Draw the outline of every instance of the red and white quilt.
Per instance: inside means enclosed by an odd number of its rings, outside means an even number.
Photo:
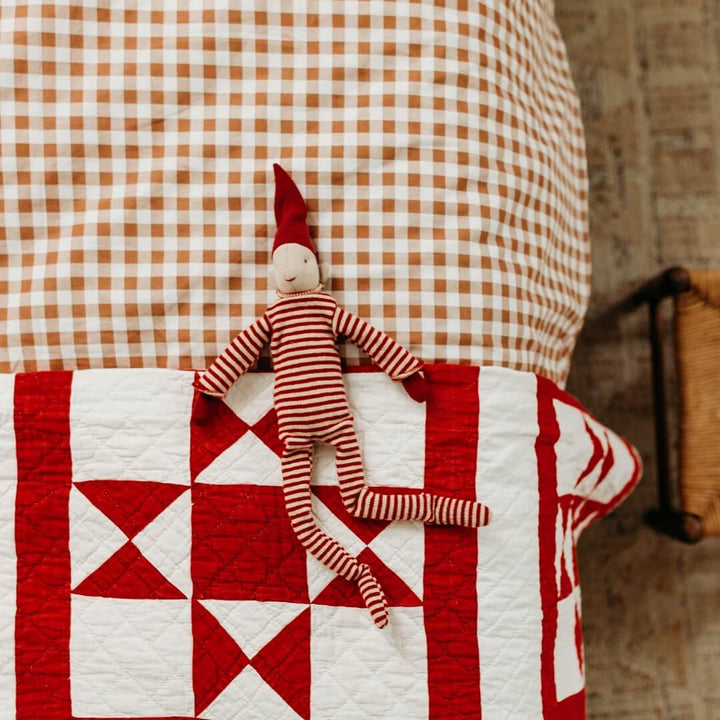
[[[639,480],[640,462],[633,448],[590,416],[571,396],[534,374],[496,368],[438,365],[428,369],[433,392],[426,406],[412,402],[399,386],[377,372],[348,373],[346,378],[370,485],[419,488],[481,500],[493,509],[493,524],[480,530],[358,520],[345,514],[336,486],[332,456],[322,448],[317,455],[314,502],[319,524],[372,566],[392,605],[389,628],[377,631],[353,584],[336,577],[306,554],[293,535],[283,507],[271,374],[251,373],[235,384],[213,424],[199,428],[190,423],[193,373],[167,370],[89,370],[0,376],[0,717],[26,720],[88,718],[320,720],[532,719],[573,720],[584,718],[584,679],[576,543],[582,529],[617,505]]]

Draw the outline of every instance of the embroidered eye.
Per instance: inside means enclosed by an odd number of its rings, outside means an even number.
[[[307,259],[304,259],[304,263],[307,264]]]

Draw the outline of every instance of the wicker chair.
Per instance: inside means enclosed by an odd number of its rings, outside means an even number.
[[[649,520],[657,529],[688,542],[696,542],[707,535],[720,536],[720,270],[688,270],[681,268],[671,268],[649,282],[633,295],[634,304],[648,303],[650,313],[650,339],[652,346],[654,397],[660,509],[650,515]],[[679,397],[678,412],[679,434],[678,483],[679,510],[673,500],[675,494],[669,471],[669,455],[664,361],[662,348],[663,324],[660,302],[667,297],[674,297],[674,347]]]

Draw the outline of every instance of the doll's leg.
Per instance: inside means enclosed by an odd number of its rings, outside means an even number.
[[[342,577],[357,583],[361,594],[375,624],[381,628],[386,626],[388,621],[387,603],[381,586],[372,573],[368,565],[361,563],[347,552],[338,542],[326,534],[317,526],[312,511],[312,499],[310,487],[312,467],[312,447],[285,449],[282,461],[283,486],[285,503],[292,527],[301,544],[318,560]]]
[[[372,490],[366,485],[362,461],[362,457],[356,434],[352,426],[346,426],[342,431],[328,441],[336,447],[336,462],[341,496],[344,504],[352,514],[359,517],[383,520],[419,520],[427,523],[473,527],[478,527],[489,524],[491,511],[486,506],[473,501],[426,493],[380,492]]]

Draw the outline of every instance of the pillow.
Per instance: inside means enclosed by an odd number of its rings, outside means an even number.
[[[484,502],[493,509],[493,522],[481,530],[359,520],[344,512],[328,447],[317,452],[313,503],[319,524],[372,567],[390,599],[390,626],[375,629],[354,585],[337,577],[305,553],[293,534],[283,506],[271,373],[249,373],[236,382],[209,426],[190,425],[193,372],[148,369],[34,373],[0,377],[0,713],[3,717],[226,718],[289,718],[465,718],[490,717],[583,719],[584,683],[579,585],[574,546],[583,528],[615,507],[636,484],[641,469],[637,453],[549,380],[511,369],[438,364],[427,367],[431,393],[426,405],[415,403],[382,373],[354,371],[345,375],[369,484],[380,487],[421,488]]]
[[[260,315],[269,299],[266,263],[274,229],[272,163],[278,161],[292,174],[308,203],[310,224],[322,261],[332,265],[330,288],[342,305],[388,333],[423,360],[498,365],[537,372],[563,384],[589,295],[586,156],[579,104],[550,1],[335,3],[332,13],[318,13],[315,2],[294,2],[291,13],[270,2],[202,9],[185,0],[165,9],[127,8],[121,3],[23,3],[0,15],[0,69],[3,99],[0,205],[3,220],[0,250],[0,310],[6,342],[0,346],[0,371],[118,367],[205,367],[237,332]],[[355,365],[362,359],[348,347],[348,360]]]

